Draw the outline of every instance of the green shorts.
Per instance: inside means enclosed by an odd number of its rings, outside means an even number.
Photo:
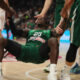
[[[71,43],[75,44],[76,46],[80,46],[80,1],[76,6],[74,11],[73,14],[72,22],[71,29]]]
[[[38,64],[41,63],[42,63],[46,60],[44,59],[40,56],[39,49],[39,47],[36,47],[39,45],[35,44],[30,44],[32,43],[28,44],[25,46],[26,45],[22,45],[22,48],[21,53],[19,57],[17,59],[24,62],[29,62]]]
[[[54,21],[54,28],[58,25],[61,18],[61,17],[60,13],[64,5],[64,3],[60,4],[56,4],[55,12]],[[70,17],[71,18],[72,18],[73,12],[74,8],[75,10],[75,4],[77,3],[74,3],[71,10]],[[69,23],[67,27],[71,28],[69,27],[71,27],[71,23]]]
[[[64,3],[60,4],[56,4],[55,12],[54,16],[55,14],[54,19],[54,28],[58,25],[61,18],[60,13],[63,7]]]

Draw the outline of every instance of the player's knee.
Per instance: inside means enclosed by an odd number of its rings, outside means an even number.
[[[76,58],[77,51],[78,47],[76,45],[72,44],[70,44],[70,46],[66,56],[66,61],[70,62],[74,62]]]
[[[52,38],[48,40],[48,44],[50,47],[54,46],[54,47],[58,46],[58,42],[57,38]]]

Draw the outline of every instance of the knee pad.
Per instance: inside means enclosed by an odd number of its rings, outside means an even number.
[[[76,45],[72,44],[70,44],[70,46],[66,56],[66,61],[70,62],[74,62],[76,58],[77,51],[78,47]]]

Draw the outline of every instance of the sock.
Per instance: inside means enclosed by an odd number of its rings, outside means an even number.
[[[56,64],[50,64],[50,74],[54,74],[56,71]]]

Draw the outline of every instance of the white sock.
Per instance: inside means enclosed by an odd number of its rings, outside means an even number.
[[[50,64],[50,74],[54,74],[56,70],[56,64]]]

